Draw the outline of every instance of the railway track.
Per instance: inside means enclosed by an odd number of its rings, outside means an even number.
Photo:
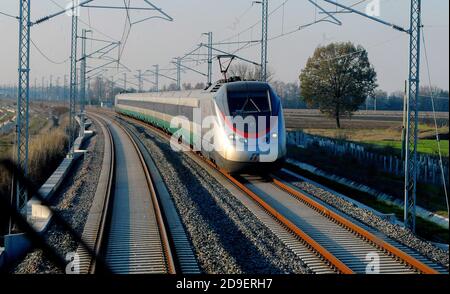
[[[124,127],[106,117],[91,113],[90,115],[101,127],[105,136],[105,153],[103,163],[103,170],[83,234],[84,239],[94,250],[97,256],[101,256],[106,265],[112,273],[136,273],[173,274],[179,271],[185,273],[199,273],[198,267],[184,231],[180,228],[174,233],[170,234],[166,231],[166,227],[174,227],[174,221],[167,221],[164,217],[157,195],[153,178],[143,154],[132,134]],[[78,251],[80,259],[80,273],[97,273],[97,261],[80,248]],[[172,247],[174,243],[178,253],[175,258]],[[176,212],[172,211],[170,219],[176,219]],[[157,187],[161,191],[161,184]]]
[[[405,251],[384,240],[384,238],[337,213],[328,207],[277,178],[271,176],[266,178],[251,176],[239,177],[237,185],[242,185],[261,205],[265,205],[270,213],[287,226],[294,233],[311,245],[311,249],[328,261],[331,266],[341,273],[352,273],[361,274],[370,272],[375,269],[371,267],[374,257],[379,265],[379,273],[383,274],[394,273],[414,273],[437,274],[439,268],[418,254]]]
[[[413,250],[395,242],[384,236],[380,236],[377,232],[350,219],[338,213],[328,206],[305,194],[279,179],[272,176],[266,177],[245,176],[235,177],[215,167],[210,161],[206,162],[210,167],[214,166],[218,172],[247,195],[252,201],[240,199],[245,205],[303,260],[314,273],[328,273],[332,272],[348,274],[359,274],[379,270],[379,273],[414,273],[431,274],[446,273],[445,269],[433,263]],[[127,116],[127,120],[151,130],[168,139],[168,135],[159,129]],[[378,262],[379,267],[371,267],[374,263],[370,262]],[[289,237],[294,235],[294,239]],[[278,225],[274,224],[274,220]]]

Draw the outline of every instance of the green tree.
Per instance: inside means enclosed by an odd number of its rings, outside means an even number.
[[[345,116],[349,117],[364,103],[368,96],[371,96],[377,87],[376,81],[377,77],[375,70],[369,61],[367,51],[361,46],[356,46],[350,42],[344,43],[333,43],[316,49],[313,56],[308,59],[306,66],[302,71],[300,75],[300,80],[301,94],[308,107],[318,107],[321,112],[335,119],[337,128],[341,128],[340,119]]]

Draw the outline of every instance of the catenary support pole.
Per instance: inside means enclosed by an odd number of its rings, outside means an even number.
[[[30,95],[29,91],[30,63],[30,31],[31,27],[30,14],[31,13],[30,6],[31,0],[20,0],[19,25],[19,48],[18,52],[19,58],[18,63],[18,72],[19,76],[18,83],[17,99],[16,132],[17,139],[16,142],[16,159],[18,167],[23,171],[26,177],[28,173],[28,151],[29,129],[29,101]],[[26,188],[17,181],[13,184],[15,188],[16,206],[19,211],[23,211],[23,208],[28,198]]]

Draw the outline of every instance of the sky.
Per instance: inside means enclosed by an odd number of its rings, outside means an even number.
[[[334,42],[351,41],[366,48],[370,59],[378,74],[378,83],[381,89],[390,92],[402,89],[408,74],[408,56],[409,36],[404,33],[354,14],[340,14],[336,16],[342,22],[341,26],[327,22],[320,22],[302,30],[287,34],[302,25],[310,23],[324,16],[307,0],[269,0],[269,11],[276,10],[269,17],[269,38],[281,36],[270,41],[268,54],[270,70],[275,74],[274,79],[286,82],[297,82],[299,74],[317,46]],[[140,69],[144,71],[158,63],[162,69],[173,69],[173,58],[186,54],[202,42],[206,43],[207,39],[202,33],[212,31],[214,42],[226,40],[231,42],[260,39],[261,6],[248,0],[153,0],[152,3],[161,8],[175,20],[171,22],[156,18],[133,25],[122,54],[121,62],[131,70],[127,75],[128,82],[135,83],[136,71]],[[47,82],[53,74],[53,82],[69,73],[70,37],[70,17],[65,14],[33,27],[30,37],[45,57],[32,45],[31,52],[31,86],[36,81],[39,86],[43,76]],[[441,0],[422,0],[424,30],[432,84],[448,90],[449,86],[449,1]],[[80,14],[79,29],[92,27],[92,38],[108,40],[120,40],[123,34],[126,12],[121,10],[82,8]],[[0,14],[0,30],[2,38],[0,49],[0,84],[12,84],[17,82],[17,69],[18,25],[16,20]],[[380,18],[406,28],[409,26],[409,0],[380,0]],[[59,6],[66,6],[70,0],[32,0],[32,21],[60,10]],[[235,54],[260,63],[260,45],[256,43],[241,50]],[[18,0],[0,0],[0,12],[18,16]],[[205,82],[205,77],[193,72],[182,73],[182,83]],[[424,52],[422,47],[422,85],[429,85]],[[148,11],[134,12],[130,14],[131,20],[137,20],[157,13]],[[123,4],[123,0],[94,0],[93,5],[109,4],[114,5]],[[193,62],[185,64],[205,73],[207,66],[201,63]],[[113,76],[119,84],[122,76],[116,69],[110,69],[106,77]],[[239,48],[240,44],[219,46],[225,52],[232,52]],[[101,42],[88,42],[88,52],[99,47]],[[362,12],[372,0],[368,0],[354,7]],[[222,78],[216,61],[214,67],[214,80]],[[132,6],[146,6],[143,0],[131,0]],[[329,10],[337,9],[321,0],[315,0]],[[338,2],[350,5],[361,1],[355,0],[342,0]],[[89,66],[97,66],[102,61],[89,59]],[[169,84],[171,80],[160,77],[160,84]],[[166,71],[167,76],[175,78],[175,71]],[[118,57],[117,51],[113,51],[111,56]],[[151,84],[146,82],[145,87],[150,88]],[[153,80],[153,76],[148,76],[147,80]]]

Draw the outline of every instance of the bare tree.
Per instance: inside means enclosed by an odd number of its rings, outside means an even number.
[[[198,83],[197,83],[194,88],[195,89],[204,89],[206,88],[206,84],[202,82]]]
[[[172,83],[167,87],[167,91],[178,91],[178,88],[176,83]]]
[[[191,83],[183,83],[182,88],[185,90],[192,90],[193,88]]]
[[[243,62],[232,65],[231,67],[230,67],[228,76],[235,76],[239,77],[243,80],[250,81],[256,81],[260,80],[261,76],[261,67],[257,66],[253,66],[247,63],[241,63]],[[274,76],[274,72],[270,69],[268,69],[267,76],[267,81],[270,82],[272,81]]]

